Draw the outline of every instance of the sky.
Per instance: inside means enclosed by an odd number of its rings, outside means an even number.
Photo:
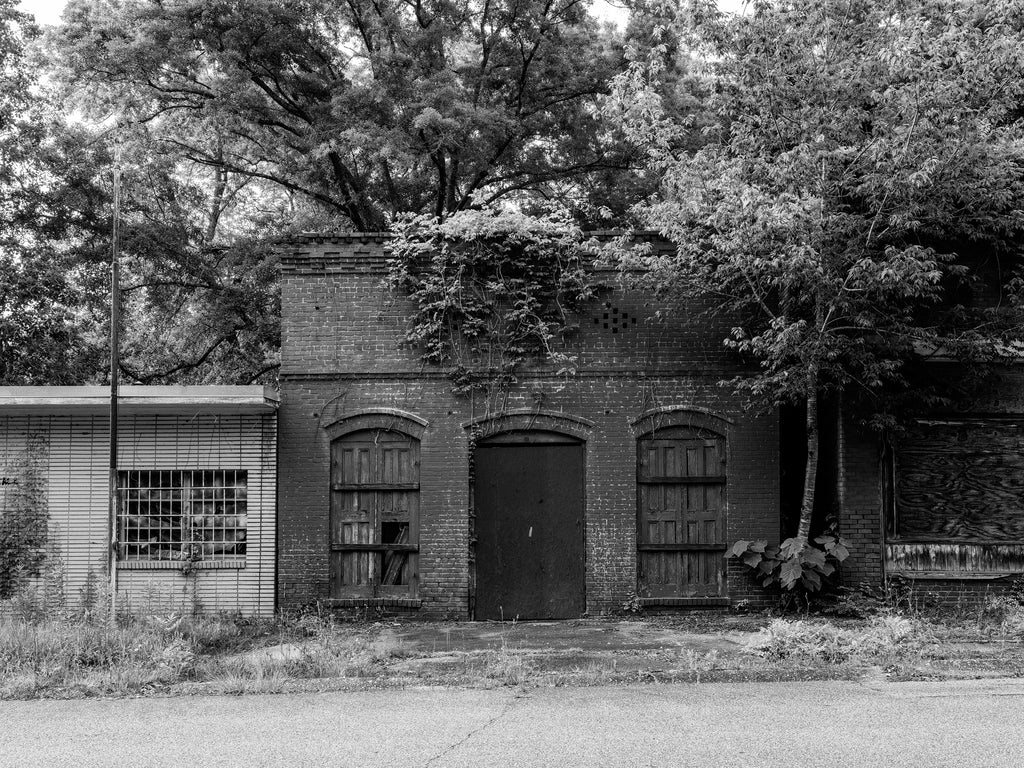
[[[34,15],[39,24],[57,24],[60,20],[60,14],[67,0],[21,0],[20,5],[21,9]],[[624,6],[620,0],[595,0],[594,9],[600,15],[620,23],[624,22],[626,14]],[[741,10],[745,0],[719,0],[719,7],[728,12],[737,12]]]
[[[59,23],[61,11],[62,11],[66,0],[21,0],[20,4],[20,8],[25,11],[34,15],[37,22],[41,24],[55,24]]]

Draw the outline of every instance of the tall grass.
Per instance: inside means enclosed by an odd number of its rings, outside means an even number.
[[[872,661],[896,659],[918,651],[929,633],[929,626],[919,620],[896,615],[879,615],[858,626],[842,626],[826,621],[820,621],[775,619],[748,643],[746,650],[770,660],[805,660],[839,664],[850,661]]]
[[[91,612],[54,618],[11,610],[0,613],[0,698],[22,698],[41,695],[90,695],[155,689],[186,681],[210,683],[214,690],[236,693],[280,691],[288,679],[379,676],[393,659],[406,657],[410,652],[397,640],[371,637],[339,627],[330,616],[310,615],[261,621],[246,620],[236,616],[177,615],[123,616],[115,623]]]
[[[193,679],[199,655],[236,646],[242,634],[238,624],[230,620],[210,618],[128,620],[114,624],[98,623],[82,618],[65,618],[34,620],[8,615],[0,619],[0,697],[19,697],[43,692],[90,693],[123,692],[143,687]]]

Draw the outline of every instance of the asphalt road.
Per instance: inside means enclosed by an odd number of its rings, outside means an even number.
[[[475,690],[419,689],[320,694],[108,700],[0,702],[0,766],[18,766],[337,766],[346,767],[467,766],[686,766],[830,766],[1018,767],[1024,764],[1024,680],[862,685],[847,683],[645,685],[618,687]]]

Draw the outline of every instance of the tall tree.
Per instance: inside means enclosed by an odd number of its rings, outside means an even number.
[[[123,372],[127,379],[149,383],[272,380],[278,357],[278,291],[274,240],[302,230],[384,229],[395,214],[411,211],[441,216],[489,202],[513,200],[520,209],[555,201],[571,208],[582,221],[625,209],[630,201],[623,175],[635,155],[601,124],[596,100],[623,59],[614,31],[601,28],[579,0],[463,0],[457,3],[337,2],[333,0],[178,2],[72,0],[44,43],[45,87],[35,87],[41,115],[21,126],[18,145],[37,172],[18,183],[32,194],[19,199],[18,227],[9,227],[12,241],[36,236],[45,220],[48,247],[61,251],[60,259],[39,249],[23,251],[21,265],[61,276],[86,268],[91,274],[64,287],[93,286],[83,293],[94,341],[103,344],[105,293],[98,282],[109,243],[112,177],[116,147],[123,179],[123,277],[126,314]],[[102,366],[87,371],[70,367],[62,380],[103,378]],[[38,371],[32,380],[53,381],[53,367]]]
[[[18,11],[14,0],[0,0],[0,384],[78,383],[91,377],[101,356],[94,331],[95,321],[88,299],[94,273],[88,264],[71,264],[65,258],[76,225],[82,196],[89,184],[64,162],[58,163],[70,172],[61,179],[55,173],[54,160],[64,153],[68,145],[52,136],[50,118],[31,86],[36,76],[28,54],[38,32],[30,17]],[[55,207],[44,202],[63,196],[64,204]]]
[[[63,64],[60,76],[84,113],[98,120],[111,115],[147,136],[154,150],[242,179],[261,179],[313,203],[340,226],[357,230],[384,230],[390,217],[405,211],[438,215],[504,199],[569,198],[576,208],[595,190],[588,180],[627,167],[629,158],[602,128],[595,103],[623,58],[614,34],[590,17],[582,0],[473,0],[410,2],[403,0],[256,0],[242,4],[228,0],[184,0],[172,4],[137,0],[72,0],[51,43]]]
[[[672,55],[666,46],[634,54],[630,70],[616,80],[615,116],[646,153],[648,168],[661,177],[661,191],[637,211],[642,219],[678,245],[666,256],[634,254],[629,258],[647,268],[650,285],[669,297],[699,297],[738,318],[727,344],[761,367],[757,374],[736,382],[763,405],[805,401],[808,455],[799,527],[787,552],[798,558],[810,530],[818,455],[818,402],[823,392],[842,392],[870,411],[883,412],[881,395],[904,381],[908,363],[928,350],[996,356],[1017,351],[1020,326],[973,323],[959,294],[979,272],[979,253],[1008,267],[1020,263],[1024,206],[1024,130],[1021,122],[1024,3],[1014,0],[759,0],[745,16],[723,16],[708,0],[696,0],[678,8],[666,30],[684,43],[677,52],[692,59],[692,92],[704,94],[716,120],[705,131],[705,145],[695,149],[685,139],[693,118],[667,105],[655,89]]]

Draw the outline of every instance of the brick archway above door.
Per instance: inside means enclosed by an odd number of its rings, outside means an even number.
[[[505,432],[537,431],[561,433],[585,441],[589,439],[595,422],[578,416],[562,412],[532,409],[517,409],[479,417],[462,423],[463,428],[474,432],[477,439],[483,439],[489,436]]]
[[[429,424],[428,421],[411,412],[393,408],[368,408],[345,414],[322,427],[330,442],[350,433],[370,429],[400,432],[421,440]]]

